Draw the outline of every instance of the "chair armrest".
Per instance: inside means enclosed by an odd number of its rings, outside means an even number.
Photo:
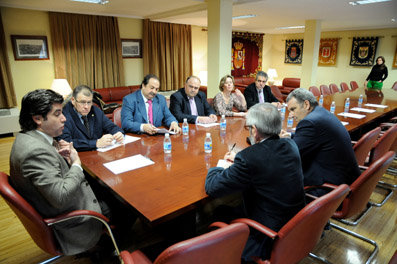
[[[77,210],[52,218],[44,219],[44,223],[45,222],[49,225],[51,225],[69,220],[70,219],[81,217],[90,217],[95,218],[102,222],[104,220],[107,224],[109,221],[109,219],[103,215],[97,212],[88,210]]]
[[[232,221],[231,223],[242,223],[246,224],[250,227],[251,227],[260,232],[273,239],[275,239],[278,235],[278,233],[263,225],[253,220],[245,218],[240,218]]]
[[[120,257],[124,264],[152,264],[152,263],[140,250],[136,250],[131,253],[128,253],[130,252],[124,250],[124,251],[121,252]]]
[[[211,224],[210,223],[209,228],[220,228],[228,226],[229,225],[223,222],[215,222]]]
[[[354,145],[359,141],[353,141],[352,139],[351,144]]]
[[[359,165],[359,169],[362,171],[369,169],[368,168],[368,166]]]

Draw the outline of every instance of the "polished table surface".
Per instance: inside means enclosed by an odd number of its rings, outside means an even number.
[[[125,203],[130,205],[149,223],[154,224],[165,221],[190,210],[209,199],[204,190],[205,179],[208,168],[216,166],[218,160],[223,158],[224,154],[236,143],[234,151],[239,151],[247,147],[246,138],[249,133],[244,128],[245,118],[227,118],[227,128],[226,133],[221,133],[218,126],[207,128],[195,125],[190,125],[190,134],[188,138],[181,135],[171,135],[172,145],[172,151],[171,155],[163,153],[163,135],[150,136],[146,135],[133,135],[140,137],[138,141],[121,146],[106,152],[90,151],[79,153],[84,168],[90,175],[99,180],[102,184],[111,189],[118,198]],[[156,164],[115,175],[102,165],[105,163],[131,156],[140,154],[151,159]],[[364,119],[356,119],[337,116],[342,121],[350,122],[346,127],[349,132],[354,131],[366,124],[388,113],[395,113],[397,106],[397,100],[376,99],[373,103],[389,105],[386,109],[377,108],[375,113],[366,115]],[[351,97],[351,108],[356,106],[360,91],[335,94],[324,98],[324,107],[328,109],[333,99],[336,103],[336,113],[342,112],[345,97]],[[211,154],[205,154],[204,149],[204,140],[206,132],[210,132],[213,140],[213,150]],[[366,100],[365,94],[363,107],[370,108],[365,106]]]

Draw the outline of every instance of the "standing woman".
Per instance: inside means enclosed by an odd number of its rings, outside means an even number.
[[[213,102],[215,111],[218,115],[232,116],[236,116],[245,117],[247,108],[246,100],[245,100],[244,96],[239,89],[235,89],[234,84],[234,78],[230,75],[225,75],[220,81],[219,88],[221,92],[216,95]],[[235,107],[241,112],[233,112],[233,107]]]
[[[376,60],[376,65],[374,65],[364,84],[366,90],[367,89],[372,90],[376,90],[380,93],[381,89],[382,91],[383,82],[387,77],[388,76],[388,72],[387,68],[385,64],[385,60],[383,56],[379,56]]]

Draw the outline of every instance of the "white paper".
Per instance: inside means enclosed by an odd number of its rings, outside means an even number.
[[[100,152],[105,152],[120,146],[136,141],[140,139],[139,137],[135,137],[126,135],[125,134],[123,144],[118,143],[114,140],[113,144],[106,147],[96,149]]]
[[[216,167],[221,167],[225,168],[223,167],[228,167],[230,162],[226,161],[228,160],[220,159],[220,161],[219,159]]]
[[[208,127],[206,128],[214,126],[217,126],[221,123],[207,123],[209,124],[202,123],[198,123],[195,125],[203,126],[204,127]]]
[[[338,113],[338,115],[348,117],[357,119],[361,119],[367,117],[364,115],[351,113],[347,113],[343,112],[342,113]]]
[[[365,106],[375,107],[380,108],[386,108],[389,106],[385,105],[373,104],[365,104]]]
[[[346,126],[347,125],[350,123],[342,121],[341,120],[342,125]]]
[[[156,133],[163,134],[167,133],[172,134],[177,134],[175,132],[167,130],[168,129],[161,128],[157,128],[156,131]]]
[[[377,111],[373,109],[369,109],[363,108],[355,107],[350,110],[352,110],[360,112],[371,113],[373,113]]]
[[[151,160],[145,157],[140,154],[114,161],[102,164],[105,166],[105,167],[115,174],[123,173],[124,172],[137,169],[143,167],[154,164],[155,163]]]

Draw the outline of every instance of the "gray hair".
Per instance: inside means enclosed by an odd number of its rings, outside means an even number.
[[[296,88],[298,89],[294,89],[288,96],[286,100],[287,103],[294,97],[301,106],[306,100],[310,103],[310,107],[314,107],[318,105],[318,103],[312,92],[303,88]]]
[[[80,85],[76,87],[75,88],[73,91],[73,96],[76,100],[78,95],[81,91],[83,95],[89,97],[89,96],[93,96],[93,92],[91,88],[89,86],[85,85]]]
[[[265,137],[269,137],[275,135],[279,135],[280,131],[281,133],[282,123],[281,116],[278,111],[276,107],[270,103],[258,103],[251,107],[248,111],[246,117],[246,125],[251,126],[255,125],[256,128],[259,133],[260,134]]]
[[[268,76],[266,72],[262,71],[258,71],[256,75],[255,81],[256,80],[258,80],[258,77],[261,76],[265,78],[267,80],[268,80]]]

